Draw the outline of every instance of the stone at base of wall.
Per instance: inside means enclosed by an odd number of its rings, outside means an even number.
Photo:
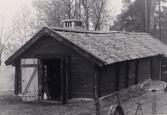
[[[89,101],[90,102],[94,101],[94,99],[88,98],[73,98],[69,100],[68,101],[68,102],[72,102],[81,101]]]

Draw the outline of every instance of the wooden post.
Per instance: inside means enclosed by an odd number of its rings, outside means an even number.
[[[159,57],[159,77],[160,75],[159,80],[162,80],[162,59],[163,58]]]
[[[152,71],[153,69],[152,64],[153,66],[152,59],[151,57],[150,60],[150,70],[151,80],[153,80],[153,72]]]
[[[17,94],[21,93],[22,91],[22,82],[21,69],[21,60],[18,60],[17,67],[17,77],[18,77],[17,81],[18,79],[17,83],[15,82],[17,84],[18,90]]]
[[[138,74],[139,62],[140,61],[136,60],[135,65],[135,85],[139,84],[138,83]]]
[[[127,63],[126,66],[126,80],[125,83],[126,81],[125,86],[127,89],[129,86],[129,62],[125,62]]]
[[[100,115],[100,106],[99,97],[100,91],[99,93],[100,86],[99,88],[100,83],[99,79],[100,77],[99,73],[99,69],[95,64],[94,71],[95,69],[94,82],[94,95],[95,105],[96,111],[96,115]]]
[[[39,100],[43,99],[43,84],[44,86],[43,81],[43,77],[44,71],[43,73],[44,68],[43,70],[43,64],[41,60],[38,60],[38,73],[39,71],[38,78],[38,98]]]
[[[68,93],[67,94],[68,87],[67,82],[68,78],[67,65],[67,58],[62,58],[61,61],[61,87],[62,89],[61,90],[62,94],[61,92],[62,98],[62,104],[66,104],[67,103],[67,99],[68,95],[67,97]]]
[[[68,57],[68,63],[67,64],[68,68],[67,66],[68,70],[68,82],[67,80],[68,84],[68,98],[71,99],[72,97],[71,93],[72,89],[71,82],[71,57]]]
[[[14,89],[16,96],[19,92],[19,63],[17,62],[15,66],[15,89]]]
[[[116,73],[115,86],[115,91],[118,91],[119,89],[120,77],[120,65],[119,62],[116,66]]]

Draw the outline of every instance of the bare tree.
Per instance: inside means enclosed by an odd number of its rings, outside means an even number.
[[[92,7],[92,11],[90,16],[92,25],[93,25],[93,29],[96,30],[101,30],[103,24],[108,20],[109,20],[109,15],[107,14],[106,5],[106,0],[97,0],[93,3]]]
[[[38,0],[34,2],[34,5],[37,11],[37,15],[38,15],[40,21],[44,22],[46,25],[51,26],[56,26],[61,27],[62,25],[62,20],[69,19],[70,19],[74,18],[75,2],[74,0],[60,0],[62,1],[58,0]]]
[[[37,17],[33,14],[31,12],[28,8],[28,7],[25,6],[19,10],[19,11],[15,16],[12,22],[11,28],[12,32],[12,36],[9,37],[11,38],[7,41],[5,51],[5,57],[7,57],[12,54],[27,41],[42,27],[42,24],[40,23],[38,23]]]
[[[106,4],[107,0],[82,0],[82,3],[84,11],[84,15],[83,20],[84,18],[86,28],[87,30],[91,29],[96,30],[101,30],[105,24],[106,27],[107,22],[111,19],[112,19],[109,15],[107,10],[106,8]]]
[[[34,14],[32,14],[30,10],[29,11],[28,7],[23,7],[21,11],[16,14],[14,20],[13,18],[13,23],[12,27],[15,31],[15,33],[13,39],[16,39],[14,40],[18,42],[15,43],[19,44],[19,46],[23,45],[26,41],[30,39],[31,36],[35,34],[35,33],[42,25],[38,23],[37,19]]]
[[[84,9],[84,18],[83,16],[85,24],[87,30],[89,30],[90,22],[90,15],[92,6],[95,2],[95,0],[82,0],[82,4]]]
[[[82,6],[81,0],[75,0],[75,5],[74,14],[74,18],[79,19],[77,20],[81,20],[81,4]]]
[[[2,57],[7,48],[8,47],[6,47],[8,43],[12,37],[14,33],[13,29],[8,26],[5,26],[5,23],[2,23],[1,27],[0,25],[0,67],[2,63]]]
[[[103,26],[104,22],[105,22],[109,19],[109,15],[107,15],[106,5],[106,1],[108,0],[60,0],[38,0],[34,2],[34,5],[37,10],[38,17],[39,17],[42,22],[49,26],[56,26],[61,27],[62,25],[61,21],[67,19],[76,19],[84,21],[86,29],[88,30],[91,29],[96,30],[100,30]]]

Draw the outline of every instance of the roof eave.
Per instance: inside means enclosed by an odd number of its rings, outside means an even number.
[[[44,27],[38,32],[36,33],[38,34],[36,34],[27,42],[22,46],[13,54],[5,61],[6,66],[7,65],[13,65],[15,60],[30,46],[35,42],[42,36],[46,33],[46,27]]]
[[[90,59],[99,66],[101,67],[107,64],[103,61],[99,59],[93,55],[89,53],[83,49],[72,43],[65,38],[58,34],[53,30],[47,27],[43,27],[39,32],[36,33],[38,34],[36,34],[27,42],[16,51],[13,55],[8,58],[5,62],[6,65],[14,65],[14,61],[23,53],[35,42],[42,36],[45,34],[47,34],[59,41],[64,43],[66,45],[70,46],[72,48],[81,55],[88,58],[89,59]]]
[[[64,43],[65,45],[69,46],[81,55],[91,60],[99,66],[101,67],[107,64],[106,63],[106,62],[103,61],[97,57],[93,55],[85,50],[81,48],[75,44],[74,44],[67,39],[57,33],[53,30],[51,28],[47,27],[47,32],[46,30],[47,34],[48,34],[57,40]]]

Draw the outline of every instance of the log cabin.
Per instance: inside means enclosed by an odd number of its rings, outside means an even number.
[[[15,94],[21,96],[24,101],[48,100],[57,101],[61,102],[65,104],[72,98],[86,98],[95,99],[103,97],[108,95],[116,91],[126,88],[139,84],[148,79],[158,80],[161,79],[161,62],[162,58],[164,59],[167,52],[167,46],[160,41],[154,38],[146,33],[122,32],[114,31],[107,32],[99,31],[90,31],[75,29],[51,27],[43,27],[43,28],[5,61],[6,65],[13,65],[15,68]]]

